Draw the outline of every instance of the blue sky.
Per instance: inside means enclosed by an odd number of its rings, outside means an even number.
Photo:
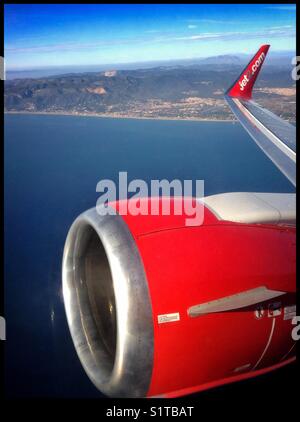
[[[255,5],[225,5],[220,4],[210,5],[95,5],[72,4],[60,5],[16,5],[5,5],[5,58],[7,70],[56,66],[124,63],[160,60],[185,59],[223,54],[252,53],[263,43],[271,43],[272,51],[281,50],[295,50],[296,10],[293,4]]]

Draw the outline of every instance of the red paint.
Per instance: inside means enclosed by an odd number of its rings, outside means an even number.
[[[152,301],[154,332],[154,363],[151,383],[148,393],[149,397],[159,395],[174,397],[249,377],[274,369],[287,362],[296,352],[288,353],[293,343],[291,332],[293,327],[290,320],[284,321],[282,312],[278,317],[268,317],[268,305],[273,302],[281,302],[283,306],[295,304],[295,227],[257,224],[244,224],[220,221],[206,208],[202,226],[189,227],[185,225],[186,215],[131,216],[126,214],[123,217],[136,241],[145,269]],[[194,318],[188,317],[187,310],[191,306],[220,298],[254,288],[264,286],[270,289],[288,292],[288,294],[264,303],[265,314],[260,320],[255,317],[255,306],[233,311],[205,315]],[[158,324],[157,315],[180,312],[180,321]],[[153,201],[162,203],[165,199],[144,199],[150,206]],[[268,342],[270,343],[265,355],[261,358]],[[276,320],[271,339],[273,318]],[[173,202],[183,200],[177,197]],[[113,204],[118,209],[120,204]]]
[[[296,358],[294,357],[269,367],[259,370],[254,371],[256,372],[249,372],[236,376],[230,378],[226,378],[222,380],[218,380],[213,382],[181,390],[176,391],[158,396],[164,398],[173,398],[177,397],[191,394],[206,390],[212,388],[218,387],[225,384],[236,382],[248,379],[254,377],[259,376],[280,368],[289,364],[295,362]]]
[[[243,71],[237,80],[231,88],[227,91],[227,95],[233,97],[237,97],[248,100],[252,98],[252,91],[253,87],[269,49],[270,45],[262,45],[258,51]]]

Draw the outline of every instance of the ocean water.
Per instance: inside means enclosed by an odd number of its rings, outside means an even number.
[[[102,179],[118,180],[118,171],[128,171],[128,181],[138,178],[148,182],[152,179],[204,179],[205,195],[237,191],[276,192],[294,192],[294,188],[250,138],[238,123],[118,119],[71,116],[17,115],[6,115],[4,149],[5,199],[5,316],[7,324],[7,339],[5,343],[5,389],[7,397],[99,397],[99,393],[90,382],[81,367],[70,338],[63,306],[61,290],[61,265],[64,242],[69,227],[76,216],[88,208],[95,206],[99,193],[95,192],[97,182]]]

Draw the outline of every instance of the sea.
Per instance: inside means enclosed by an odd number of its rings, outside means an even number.
[[[21,397],[96,398],[101,396],[85,374],[77,357],[68,329],[63,305],[61,285],[61,270],[64,242],[71,223],[81,212],[96,205],[100,193],[95,191],[97,183],[104,179],[118,181],[119,172],[127,171],[128,180],[143,179],[148,183],[153,179],[204,180],[204,194],[208,195],[226,192],[295,192],[294,188],[266,156],[237,122],[124,119],[81,116],[6,114],[4,132],[4,272],[6,332],[5,351],[5,395],[11,398]]]

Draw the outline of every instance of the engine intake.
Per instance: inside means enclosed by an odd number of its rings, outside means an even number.
[[[126,224],[119,215],[110,215],[100,216],[94,208],[83,213],[75,220],[69,231],[66,241],[63,260],[63,293],[67,317],[73,341],[80,360],[88,376],[98,389],[108,396],[127,397],[142,397],[146,395],[150,383],[153,363],[153,326],[151,305],[145,273],[136,244]]]

